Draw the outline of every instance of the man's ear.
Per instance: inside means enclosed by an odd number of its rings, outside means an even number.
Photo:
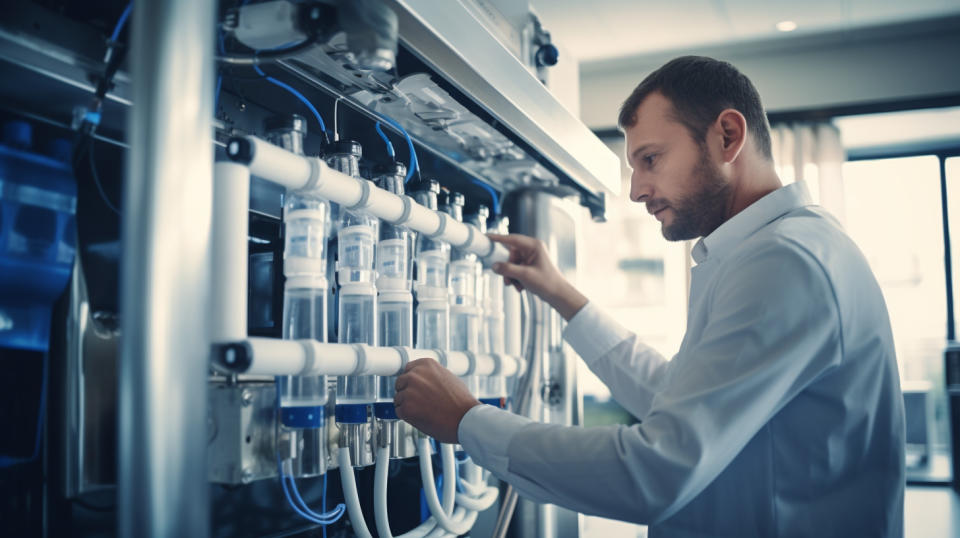
[[[725,109],[719,115],[714,126],[720,134],[722,139],[721,154],[724,163],[731,163],[737,159],[746,143],[748,132],[746,120],[742,113],[734,109]]]

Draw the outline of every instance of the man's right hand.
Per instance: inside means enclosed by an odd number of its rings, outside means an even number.
[[[508,284],[513,284],[519,290],[527,289],[551,305],[568,321],[588,302],[587,298],[583,295],[566,280],[552,262],[543,242],[532,237],[516,234],[504,235],[488,234],[489,238],[506,246],[510,252],[509,262],[495,263],[491,269],[505,278]]]

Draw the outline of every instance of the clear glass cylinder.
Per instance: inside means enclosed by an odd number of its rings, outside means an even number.
[[[411,293],[405,293],[381,294],[379,300],[379,345],[387,347],[401,346],[406,347],[413,347],[413,302]],[[392,402],[395,391],[396,376],[383,377],[379,382],[378,401],[385,402]]]
[[[478,309],[474,307],[452,306],[450,310],[450,351],[470,351],[475,353],[479,352],[480,344],[480,317],[478,313]],[[470,375],[461,377],[473,395],[479,397],[485,386],[480,375]]]
[[[284,339],[311,339],[326,342],[327,287],[297,287],[295,282],[288,281],[284,290],[282,333]],[[323,406],[328,399],[327,384],[327,376],[280,376],[278,380],[281,407],[300,407]]]
[[[449,337],[449,305],[445,298],[439,300],[427,301],[421,300],[417,307],[417,328],[415,346],[419,349],[433,349],[448,350],[450,342]]]
[[[374,282],[375,278],[374,266],[376,238],[376,219],[367,215],[342,210],[341,228],[338,232],[338,258],[337,262],[338,280],[341,285],[358,282]]]
[[[475,353],[480,351],[480,319],[475,308],[456,306],[452,306],[450,312],[450,350],[455,351],[470,351]]]
[[[402,291],[409,292],[412,288],[411,252],[412,240],[412,233],[408,230],[385,224],[384,228],[391,227],[391,237],[385,238],[386,230],[381,230],[381,237],[377,245],[377,284],[379,290]]]
[[[347,285],[340,287],[338,321],[338,343],[377,345],[377,323],[376,292],[373,286],[356,286],[364,289],[351,289],[355,287]],[[337,380],[337,405],[374,403],[377,393],[377,376],[339,376]]]
[[[282,333],[284,339],[313,339],[322,342],[326,342],[327,287],[298,287],[295,279],[290,279],[286,284],[284,290]]]
[[[477,277],[476,264],[475,260],[465,259],[460,260],[452,261],[449,266],[450,280],[450,289],[452,305],[457,306],[476,306]]]
[[[494,354],[503,354],[505,351],[504,339],[505,335],[504,319],[502,314],[496,316],[497,311],[496,310],[494,315],[484,315],[483,322],[484,327],[482,332],[486,339],[486,348],[485,353]],[[488,376],[482,384],[485,386],[485,390],[481,391],[480,397],[485,398],[500,398],[506,396],[505,377],[499,376]]]
[[[299,275],[324,275],[326,270],[327,256],[327,245],[329,226],[329,205],[327,201],[311,193],[295,191],[288,192],[285,198],[283,222],[285,239],[284,252],[284,275],[288,277]]]
[[[328,285],[325,275],[327,260],[327,231],[329,220],[329,205],[325,200],[309,192],[288,192],[285,198],[283,219],[285,240],[283,272],[286,278],[283,302],[282,335],[283,339],[310,339],[326,342],[327,296]],[[307,408],[323,406],[328,399],[327,386],[327,376],[282,376],[277,379],[281,408]]]
[[[417,278],[416,285],[418,292],[418,298],[424,293],[429,294],[432,290],[434,295],[442,295],[446,301],[448,282],[448,268],[450,257],[449,245],[446,249],[436,248],[419,252],[415,261]],[[441,245],[435,244],[430,246],[440,247]]]

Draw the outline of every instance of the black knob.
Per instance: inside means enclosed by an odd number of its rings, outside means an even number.
[[[552,66],[556,65],[559,59],[559,50],[552,44],[547,44],[541,46],[537,51],[535,56],[536,62],[538,66]]]

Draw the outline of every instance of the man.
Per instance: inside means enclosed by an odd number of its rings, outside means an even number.
[[[558,274],[539,241],[516,235],[491,237],[511,248],[510,261],[494,268],[507,279],[544,299],[569,321],[564,337],[611,390],[617,401],[642,421],[638,425],[592,428],[544,425],[477,402],[458,380],[432,360],[412,361],[396,382],[398,415],[443,442],[460,442],[473,460],[532,499],[587,513],[651,525],[650,536],[903,536],[904,418],[891,330],[882,294],[862,254],[829,215],[812,203],[802,182],[783,187],[773,168],[769,128],[755,87],[730,64],[700,56],[674,59],[645,79],[624,102],[619,118],[632,171],[630,197],[659,219],[666,240],[702,238],[694,246],[687,331],[678,353],[669,362],[603,313]]]

